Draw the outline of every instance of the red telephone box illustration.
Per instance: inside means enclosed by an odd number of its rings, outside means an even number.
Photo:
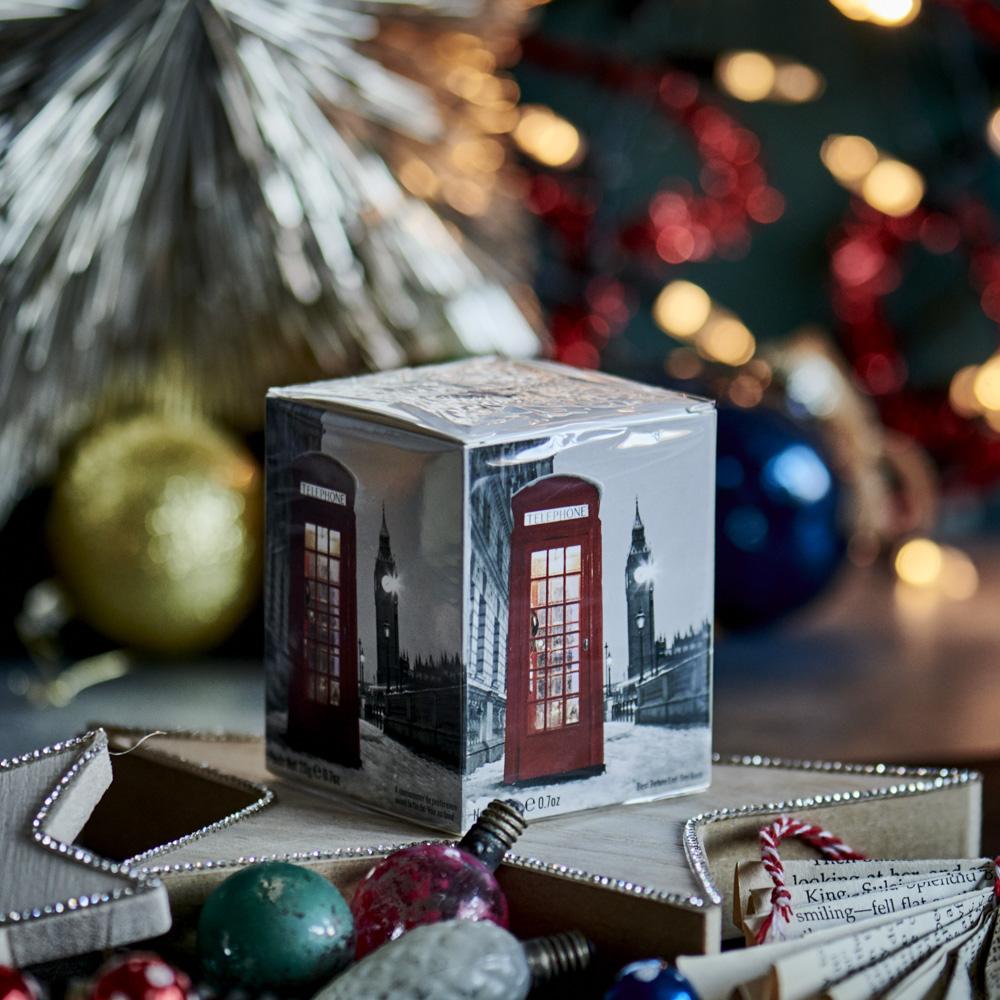
[[[355,480],[352,474],[338,461],[317,452],[301,456],[293,465],[295,496],[291,504],[291,576],[289,596],[290,617],[291,671],[288,689],[288,745],[328,761],[354,767],[360,766],[359,697],[356,576]]]
[[[512,499],[513,524],[509,584],[507,711],[504,782],[509,784],[598,773],[604,770],[602,662],[602,580],[600,496],[597,486],[575,476],[549,476],[521,489]]]

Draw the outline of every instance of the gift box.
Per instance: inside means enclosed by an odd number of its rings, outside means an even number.
[[[493,797],[517,797],[531,818],[703,789],[709,784],[715,411],[703,400],[555,364],[475,360],[270,390],[267,406],[267,760],[273,770],[448,831],[460,831]]]

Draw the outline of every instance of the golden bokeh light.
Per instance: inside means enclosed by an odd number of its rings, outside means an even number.
[[[900,27],[910,23],[918,16],[921,8],[921,0],[829,0],[844,15],[852,20],[870,23],[885,27]]]
[[[764,387],[759,380],[746,372],[736,377],[730,385],[728,390],[730,399],[734,404],[743,408],[753,408],[761,402],[764,392]]]
[[[538,105],[524,105],[521,110],[520,117],[513,131],[514,141],[524,153],[546,166],[557,168],[569,168],[579,163],[585,153],[585,146],[579,131],[568,121],[546,107]]]
[[[686,339],[695,335],[707,322],[712,310],[712,300],[703,288],[689,281],[675,280],[666,285],[659,294],[653,305],[653,319],[667,333],[677,338]]]
[[[902,545],[896,555],[894,563],[896,574],[901,581],[912,586],[923,587],[933,586],[939,581],[944,563],[942,548],[932,540],[925,538],[915,538]]]
[[[987,142],[993,152],[1000,157],[1000,108],[997,108],[990,116],[987,123],[986,134]]]
[[[495,172],[502,167],[505,157],[503,146],[497,140],[488,138],[471,138],[458,142],[451,150],[450,157],[455,166],[462,170],[488,172]]]
[[[788,103],[805,103],[817,99],[825,89],[825,80],[820,73],[808,66],[795,62],[787,62],[777,64],[774,86],[772,96]]]
[[[764,100],[770,96],[774,88],[776,77],[776,67],[774,61],[764,53],[753,51],[742,51],[726,54],[719,59],[716,66],[716,79],[720,87],[731,96],[743,101],[752,102]]]
[[[715,76],[718,87],[739,101],[754,102],[768,100],[790,103],[803,103],[816,99],[825,88],[825,80],[817,71],[806,65],[781,57],[772,56],[758,51],[738,51],[722,54],[716,62]]]
[[[433,199],[439,191],[439,181],[433,169],[424,161],[416,157],[411,157],[404,161],[398,169],[398,176],[401,183],[409,192],[419,198],[426,199]]]
[[[921,8],[921,0],[865,0],[864,5],[867,9],[871,23],[888,27],[900,27],[910,23],[918,16]]]
[[[949,403],[954,412],[960,416],[967,417],[972,417],[982,412],[982,408],[978,402],[975,392],[975,381],[980,367],[971,364],[960,369],[953,376],[949,385]]]
[[[665,371],[674,378],[684,380],[694,379],[702,373],[704,366],[702,359],[691,349],[687,347],[678,347],[669,352],[665,365]]]
[[[972,388],[975,400],[981,408],[990,411],[1000,411],[1000,357],[994,356],[978,368],[972,383]]]
[[[752,358],[756,349],[756,341],[749,329],[736,317],[726,314],[720,314],[713,317],[697,334],[696,345],[700,353],[707,359],[735,367],[744,364]]]
[[[467,216],[476,217],[485,214],[489,207],[490,201],[490,191],[481,184],[468,178],[450,178],[443,184],[442,193],[445,201],[458,212]]]
[[[953,547],[945,547],[943,551],[944,559],[940,581],[941,593],[950,600],[958,601],[970,599],[978,591],[979,581],[979,574],[974,564],[967,554]]]
[[[851,186],[859,183],[868,175],[878,162],[879,157],[878,150],[868,139],[855,135],[831,135],[822,144],[820,155],[823,164],[835,179],[846,186]]]
[[[963,551],[952,546],[943,546],[925,538],[916,538],[905,543],[898,551],[895,558],[895,570],[899,581],[896,593],[897,603],[902,602],[909,611],[918,611],[923,615],[933,611],[941,601],[964,601],[974,596],[979,586],[979,573],[971,558]]]
[[[887,215],[898,217],[908,215],[918,206],[924,195],[924,183],[920,173],[910,166],[898,160],[887,158],[878,161],[861,183],[861,195],[870,206]]]

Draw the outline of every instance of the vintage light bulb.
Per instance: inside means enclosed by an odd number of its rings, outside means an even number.
[[[510,800],[493,800],[458,844],[446,843],[418,844],[395,851],[369,871],[358,885],[351,903],[357,934],[357,955],[359,959],[413,927],[451,919],[492,922],[506,928],[508,921],[507,901],[493,873],[526,826],[520,804]]]
[[[313,1000],[418,1000],[432,995],[437,1000],[523,1000],[534,986],[560,976],[581,972],[589,965],[593,947],[581,933],[571,932],[521,942],[496,924],[450,920],[414,929],[351,967],[316,995]]]

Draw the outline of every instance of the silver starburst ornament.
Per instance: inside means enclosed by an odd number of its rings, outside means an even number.
[[[0,0],[0,522],[19,492],[52,466],[58,449],[84,425],[110,412],[137,405],[194,410],[250,425],[258,419],[267,384],[471,352],[533,353],[539,345],[516,289],[523,287],[524,257],[515,187],[504,170],[503,134],[516,122],[516,86],[496,70],[515,47],[523,0]]]

